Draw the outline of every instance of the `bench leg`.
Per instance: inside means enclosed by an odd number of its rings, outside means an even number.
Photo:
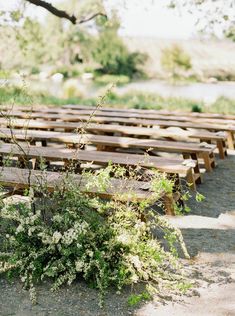
[[[196,161],[196,164],[194,168],[193,167],[194,171],[194,175],[195,183],[197,184],[201,184],[202,182],[202,177],[200,171],[199,165],[198,158],[196,153],[191,153],[190,158],[195,161]]]
[[[195,178],[193,172],[193,171],[194,170],[190,169],[187,174],[186,177],[186,179],[187,183],[192,190],[196,191],[196,185]]]
[[[209,155],[210,160],[212,168],[215,168],[216,167],[215,160],[215,156],[213,152],[212,151]]]
[[[207,153],[203,153],[202,155],[204,162],[206,171],[209,172],[213,171],[212,170],[211,160],[209,154]]]
[[[228,156],[226,142],[224,140],[222,142],[224,150],[225,157],[226,156]]]
[[[234,144],[234,135],[232,131],[227,131],[227,138],[228,148],[232,150],[233,150],[235,149]]]
[[[226,148],[224,148],[224,145],[222,140],[217,140],[217,147],[219,151],[219,155],[221,159],[225,159],[225,156]]]
[[[47,141],[46,140],[43,140],[41,141],[42,147],[47,147]]]
[[[168,215],[175,215],[174,204],[174,200],[172,195],[166,194],[163,197],[163,204],[165,212]]]

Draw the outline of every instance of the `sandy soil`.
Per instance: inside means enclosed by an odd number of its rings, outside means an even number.
[[[190,296],[174,297],[166,298],[164,305],[158,301],[157,296],[153,301],[134,308],[127,307],[127,299],[131,290],[127,289],[118,297],[112,289],[106,299],[106,306],[104,310],[99,309],[96,291],[87,287],[83,282],[77,283],[69,288],[63,288],[59,293],[53,294],[49,291],[49,284],[44,284],[38,287],[39,295],[39,305],[31,306],[27,292],[23,291],[18,281],[9,284],[4,278],[0,277],[0,315],[5,316],[9,315],[22,316],[40,315],[71,316],[81,315],[118,316],[126,315],[147,316],[182,316],[186,315],[205,316],[235,316],[235,196],[235,155],[230,155],[225,161],[218,160],[218,165],[214,172],[205,175],[204,183],[199,186],[199,191],[208,198],[198,205],[193,199],[189,202],[192,210],[189,216],[170,218],[171,222],[181,228],[189,251],[192,256],[192,260],[183,260],[186,271],[196,283],[197,287]]]

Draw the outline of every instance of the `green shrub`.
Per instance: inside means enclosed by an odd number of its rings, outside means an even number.
[[[0,272],[9,274],[19,275],[24,285],[29,291],[32,302],[36,302],[36,295],[35,284],[44,279],[53,279],[52,290],[56,290],[64,284],[71,284],[78,276],[82,277],[90,284],[99,289],[101,301],[109,286],[114,285],[119,291],[126,285],[133,285],[140,281],[160,291],[165,287],[170,292],[170,286],[175,289],[175,284],[184,281],[176,255],[176,246],[178,241],[182,246],[185,256],[188,256],[180,231],[170,226],[166,219],[156,213],[151,207],[153,200],[146,200],[142,202],[136,202],[134,196],[127,202],[119,198],[109,201],[89,197],[80,191],[79,185],[74,185],[72,179],[73,174],[69,173],[65,175],[63,180],[53,193],[48,193],[46,182],[40,179],[40,186],[36,187],[31,186],[27,192],[29,199],[27,203],[18,202],[6,203],[1,202],[0,217],[0,230],[2,237],[1,246],[4,252],[0,252]],[[110,166],[96,174],[83,173],[88,182],[87,186],[104,189],[110,186],[110,175],[123,178],[125,172],[124,168]],[[158,199],[164,187],[171,191],[172,185],[172,180],[167,180],[165,175],[157,173],[149,180],[155,195]],[[168,241],[170,252],[165,251],[160,242],[152,232],[157,228],[163,230]],[[150,296],[145,294],[140,297],[146,300]]]
[[[225,34],[225,36],[234,42],[235,42],[235,27],[233,26],[234,27],[230,27],[229,29]]]
[[[177,76],[181,74],[180,72],[189,70],[192,68],[191,59],[189,55],[185,52],[183,50],[181,47],[175,44],[172,47],[163,49],[161,59],[161,64],[164,69],[169,72],[174,76]]]
[[[40,73],[40,69],[36,66],[33,66],[31,69],[31,74],[34,75],[39,74]]]
[[[202,110],[201,106],[197,104],[193,104],[192,106],[192,110],[190,111],[195,112],[201,113],[202,111]]]
[[[147,58],[147,55],[138,52],[130,53],[121,38],[117,35],[118,25],[112,25],[112,26],[104,28],[99,37],[97,41],[95,49],[93,51],[93,57],[95,61],[101,65],[101,67],[99,70],[100,73],[118,75],[125,75],[131,78],[135,76],[139,76],[143,75],[143,71],[139,67],[144,64]]]

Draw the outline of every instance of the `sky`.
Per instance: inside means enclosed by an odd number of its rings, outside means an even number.
[[[120,0],[105,0],[106,5],[110,8],[114,8],[118,7],[121,18],[121,24],[120,35],[127,36],[155,37],[160,38],[187,39],[193,37],[197,33],[195,27],[196,17],[186,12],[185,12],[180,15],[178,11],[166,8],[164,4],[164,0],[155,1],[149,0],[127,0],[125,7],[120,5]],[[41,20],[46,16],[47,12],[45,9],[39,8],[31,5],[27,13],[31,16],[33,16]],[[10,10],[15,8],[20,1],[21,0],[0,0],[0,10]],[[58,5],[60,0],[47,1]]]

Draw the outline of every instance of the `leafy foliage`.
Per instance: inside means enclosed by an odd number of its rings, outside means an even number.
[[[200,105],[196,104],[195,103],[192,107],[192,112],[198,112],[198,113],[202,112],[202,109]]]
[[[129,297],[128,302],[129,305],[132,306],[133,306],[144,300],[149,300],[151,299],[151,295],[147,292],[144,292],[140,294],[133,294]]]
[[[192,68],[190,56],[185,52],[183,50],[180,46],[176,45],[173,45],[173,46],[169,48],[165,48],[162,52],[161,63],[163,68],[168,71],[174,76],[180,75],[180,71],[186,71]]]
[[[192,14],[193,13],[197,20],[196,23],[199,30],[209,33],[214,34],[218,32],[218,25],[220,30],[226,33],[230,28],[234,26],[235,12],[235,4],[234,0],[219,1],[209,0],[185,0],[181,1],[173,0],[168,0],[167,3],[169,7],[179,9],[181,12],[186,11]]]
[[[234,43],[235,41],[235,27],[231,27],[225,34],[227,38],[231,39]]]
[[[131,78],[135,76],[143,74],[142,70],[138,67],[145,63],[147,56],[144,54],[138,52],[130,53],[120,37],[119,37],[117,33],[119,25],[114,22],[109,22],[113,24],[107,23],[103,29],[97,41],[96,46],[93,52],[93,59],[101,65],[100,73],[119,75],[125,75]]]
[[[0,228],[4,252],[0,253],[0,271],[10,274],[19,275],[24,285],[29,291],[32,302],[36,302],[36,295],[35,284],[41,280],[51,278],[54,282],[51,290],[57,290],[62,284],[70,284],[79,277],[83,277],[88,283],[99,289],[101,302],[108,287],[113,284],[119,291],[126,285],[133,285],[141,281],[154,287],[157,292],[164,284],[169,292],[169,286],[174,285],[177,280],[184,281],[177,258],[177,252],[175,246],[180,243],[186,256],[188,256],[180,231],[174,228],[151,208],[152,200],[147,199],[142,202],[136,202],[133,195],[132,202],[119,199],[110,201],[89,197],[80,191],[79,185],[74,185],[71,180],[72,173],[65,175],[63,183],[52,193],[48,193],[46,182],[42,181],[39,187],[30,187],[27,193],[29,202],[21,202],[1,203],[0,218]],[[120,177],[124,177],[124,169],[110,166],[96,174],[83,174],[85,178],[90,179],[89,185],[104,189],[110,185],[109,181],[111,174]],[[155,193],[158,198],[163,187],[171,188],[171,184],[166,184],[166,177],[158,175],[153,180]],[[153,232],[158,227],[165,233],[165,237],[169,242],[170,253],[165,251]],[[140,298],[147,299],[146,295]]]

